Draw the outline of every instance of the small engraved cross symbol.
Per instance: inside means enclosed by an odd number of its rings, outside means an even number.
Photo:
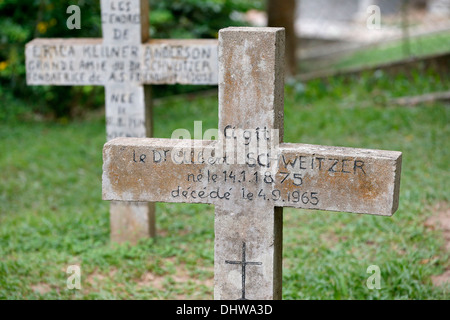
[[[246,246],[245,242],[243,242],[242,247],[242,261],[235,261],[225,260],[225,263],[230,264],[241,264],[242,268],[242,296],[239,300],[247,300],[245,297],[245,285],[246,269],[246,265],[262,265],[262,262],[250,262],[246,261],[246,256],[245,249],[246,251]]]

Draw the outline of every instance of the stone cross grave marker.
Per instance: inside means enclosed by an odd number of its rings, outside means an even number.
[[[284,28],[232,28],[219,30],[219,128],[217,140],[150,139],[120,138],[106,143],[103,150],[103,200],[202,203],[215,204],[215,299],[281,299],[282,253],[282,207],[288,207],[339,211],[390,216],[397,210],[401,168],[401,152],[299,144],[283,143]]]
[[[99,85],[105,87],[106,125],[107,140],[119,137],[152,137],[152,118],[151,99],[149,87],[144,84],[217,84],[218,71],[217,62],[217,39],[171,40],[149,40],[148,0],[101,0],[103,39],[84,38],[68,39],[35,39],[26,45],[27,84],[32,85]],[[110,209],[111,239],[117,242],[128,241],[135,243],[138,239],[155,236],[155,209],[153,203],[121,203],[113,202]]]

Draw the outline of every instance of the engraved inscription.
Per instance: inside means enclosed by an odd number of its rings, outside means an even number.
[[[226,265],[227,264],[234,264],[241,265],[242,270],[241,271],[242,283],[241,296],[242,297],[237,300],[249,300],[247,299],[246,298],[245,288],[246,280],[246,266],[249,265],[262,265],[262,262],[254,262],[246,261],[246,246],[245,242],[243,242],[242,247],[242,260],[240,261],[225,260]]]
[[[142,45],[125,44],[125,45],[102,44],[101,40],[91,39],[75,39],[65,40],[37,39],[27,45],[26,52],[27,83],[31,85],[42,85],[46,84],[63,85],[104,85],[108,83],[167,84],[217,84],[218,75],[217,66],[217,43],[213,40],[153,40]]]
[[[280,144],[278,151],[271,149],[269,157],[252,158],[255,160],[238,163],[226,153],[220,155],[217,148],[221,141],[202,141],[198,147],[193,146],[190,140],[164,139],[143,140],[143,146],[125,146],[119,148],[121,141],[111,147],[105,156],[116,162],[122,163],[123,169],[118,165],[114,167],[112,177],[119,176],[122,178],[110,180],[106,194],[113,199],[118,197],[128,201],[158,201],[221,204],[235,205],[239,203],[259,206],[304,208],[313,209],[391,215],[396,206],[394,201],[395,191],[393,187],[396,177],[395,169],[401,160],[400,153],[387,151],[330,147],[296,144]],[[378,203],[386,204],[383,208],[379,209]],[[132,188],[133,192],[125,191]]]

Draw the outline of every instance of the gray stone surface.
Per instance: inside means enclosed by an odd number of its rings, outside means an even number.
[[[217,84],[218,78],[217,53],[217,39],[189,39],[185,40],[167,39],[157,39],[149,40],[142,44],[106,43],[103,39],[84,38],[62,39],[49,39],[44,38],[31,40],[26,46],[27,84],[32,85],[94,85],[103,86],[110,83],[163,84]]]
[[[219,139],[214,141],[195,141],[191,140],[119,138],[105,144],[103,152],[103,199],[110,200],[206,203],[215,205],[215,299],[280,299],[282,267],[282,207],[329,210],[391,216],[398,206],[401,165],[401,152],[283,143],[283,104],[284,30],[279,28],[229,28],[219,31]]]
[[[148,40],[148,1],[140,0],[101,0],[103,39],[36,39],[28,43],[25,50],[26,57],[27,83],[31,85],[96,85],[105,86],[106,123],[107,140],[119,137],[152,137],[151,108],[151,98],[149,88],[144,84],[216,84],[218,80],[217,53],[217,40]],[[117,242],[129,241],[134,244],[141,238],[155,236],[155,210],[153,204],[130,205],[112,203],[111,208],[111,240]]]
[[[105,86],[106,126],[107,140],[117,137],[145,137],[152,136],[151,119],[151,98],[149,88],[140,83],[135,75],[140,68],[139,61],[142,54],[141,44],[148,40],[148,1],[139,1],[101,0],[103,44],[92,48],[82,48],[82,60],[86,59],[85,55],[88,51],[91,58],[87,60],[103,67],[103,82]],[[112,202],[110,206],[110,237],[113,242],[123,242],[127,241],[134,243],[143,238],[155,236],[155,228],[153,224],[155,219],[155,203],[145,203],[137,204]]]
[[[282,141],[283,133],[285,31],[281,28],[227,28],[219,31],[219,132],[225,132],[226,128],[254,129],[259,128],[270,131],[277,130],[275,145]],[[254,299],[281,299],[281,252],[274,249],[282,247],[282,209],[278,209],[278,219],[270,201],[239,201],[236,196],[231,202],[223,201],[217,203],[215,207],[215,299],[226,300],[243,298]],[[241,255],[241,243],[246,243],[248,260],[261,263],[260,266],[248,266],[245,275],[239,266],[225,263],[226,260],[238,260]],[[239,164],[237,168],[232,165],[226,165],[222,171],[247,172],[247,180],[251,173],[246,164]],[[262,172],[254,171],[262,177],[252,187],[269,191],[271,184],[264,183]],[[228,180],[223,186],[231,192],[239,191],[234,182]],[[240,187],[243,193],[252,192],[244,190],[253,184],[245,181]],[[256,154],[269,151],[254,148]],[[246,150],[236,150],[237,155],[245,154]],[[245,289],[241,280],[246,276]]]
[[[202,145],[196,148],[187,140],[165,139],[134,139],[119,138],[107,143],[104,148],[103,183],[103,199],[111,200],[205,203],[217,205],[224,204],[229,208],[239,207],[246,203],[257,206],[263,197],[258,195],[261,188],[266,196],[264,205],[327,210],[390,216],[395,212],[398,206],[398,191],[401,168],[401,153],[392,151],[346,148],[300,144],[280,143],[278,156],[271,156],[270,166],[266,166],[266,157],[261,157],[261,165],[250,159],[249,164],[225,163],[214,155],[218,141],[202,141]],[[245,188],[245,194],[253,193],[253,198],[243,197],[242,188]],[[198,196],[199,191],[204,191],[205,197]],[[225,193],[229,193],[229,197],[221,199]],[[191,162],[191,151],[195,157]],[[218,192],[221,198],[216,197]]]

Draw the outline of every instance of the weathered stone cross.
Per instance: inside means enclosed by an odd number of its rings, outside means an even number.
[[[103,198],[107,200],[206,203],[215,205],[215,299],[280,299],[282,291],[282,207],[290,207],[338,211],[391,216],[398,206],[401,164],[401,152],[283,143],[284,28],[226,28],[219,32],[219,133],[219,140],[137,139],[118,138],[105,144],[103,152]],[[243,254],[242,267],[245,260],[258,262],[246,271],[231,266],[229,261],[237,261]],[[264,148],[266,141],[274,146],[269,149]],[[234,142],[237,142],[237,153],[233,154]]]
[[[143,84],[217,84],[217,40],[149,40],[148,10],[148,0],[101,0],[103,39],[35,39],[26,45],[27,84],[32,85],[99,85],[105,87],[106,123],[107,140],[119,137],[152,137],[152,113],[149,87]],[[135,242],[139,239],[155,235],[155,221],[154,204],[119,203],[115,202],[111,204],[111,239],[118,242],[127,241]]]

